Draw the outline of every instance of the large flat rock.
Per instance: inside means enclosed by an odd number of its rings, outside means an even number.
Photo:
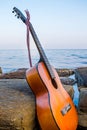
[[[28,85],[25,79],[2,79],[4,80],[0,80],[0,130],[29,130],[38,129],[38,128],[35,117],[35,100],[34,96],[32,92],[28,86]]]

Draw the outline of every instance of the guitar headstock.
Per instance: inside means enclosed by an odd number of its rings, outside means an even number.
[[[18,8],[14,7],[12,13],[15,13],[15,17],[16,15],[18,19],[19,18],[25,23],[26,22],[26,18],[23,14]]]

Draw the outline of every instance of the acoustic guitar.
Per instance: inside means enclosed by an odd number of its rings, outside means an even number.
[[[38,38],[31,23],[29,23],[29,26],[31,34],[35,42],[37,48],[40,55],[40,61],[34,66],[29,69],[26,73],[26,77],[27,81],[33,92],[36,98],[36,107],[37,117],[40,125],[40,129],[43,130],[76,130],[78,122],[78,118],[76,110],[72,100],[69,95],[65,90],[63,87],[58,75],[56,71],[53,66],[51,66],[46,56]],[[25,23],[26,23],[26,17],[22,14],[20,10],[15,7],[14,6],[13,10],[20,19]]]

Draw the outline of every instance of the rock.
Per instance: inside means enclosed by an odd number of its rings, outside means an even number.
[[[56,67],[56,70],[59,76],[62,77],[69,76],[73,74],[74,74],[74,70],[72,69],[57,69]]]
[[[25,79],[26,78],[25,73],[26,75],[26,70],[28,69],[24,68],[21,68],[23,69],[19,69],[16,71],[7,73],[0,75],[0,79]]]
[[[27,68],[21,68],[16,71],[2,74],[1,76],[0,74],[0,79],[25,79],[25,75]],[[63,76],[61,77],[65,76],[68,76],[74,73],[74,71],[70,69],[56,69],[60,77]]]
[[[39,127],[38,122],[35,115],[36,110],[35,107],[35,98],[32,92],[25,79],[0,79],[0,130],[39,130]],[[69,87],[64,86],[65,88],[69,93],[72,97],[71,91],[73,91],[74,90],[69,90],[73,88],[69,86]]]
[[[73,86],[67,85],[63,85],[63,86],[65,89],[69,94],[72,99],[73,99],[74,95],[74,91]]]
[[[77,130],[87,130],[87,127],[78,126]]]
[[[80,111],[87,113],[87,88],[81,88],[80,91],[79,99],[79,103],[78,106]]]
[[[82,129],[87,130],[87,88],[84,88],[80,87],[80,92],[79,99],[78,108],[79,122],[80,129]]]
[[[78,125],[84,128],[83,130],[87,130],[87,113],[85,113],[81,111],[78,112],[79,118],[79,120]]]
[[[73,79],[68,77],[60,77],[60,79],[62,83],[62,84],[69,85],[74,85],[76,82],[77,81]]]
[[[78,86],[83,86],[87,87],[87,67],[82,67],[84,68],[77,68],[75,71],[75,77],[77,80]]]
[[[2,74],[2,70],[0,66],[0,76]]]
[[[22,71],[23,72],[27,72],[25,71],[29,68],[20,68],[16,71],[21,72]]]
[[[2,79],[4,80],[0,80],[0,130],[6,130],[4,129],[9,130],[34,130],[32,129],[38,130],[38,126],[36,122],[37,122],[35,116],[35,100],[34,96],[32,92],[28,86],[28,85],[25,79]]]

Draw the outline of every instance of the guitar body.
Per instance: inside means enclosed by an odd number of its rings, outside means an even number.
[[[76,130],[77,125],[78,121],[78,119],[76,111],[73,103],[70,97],[63,87],[61,83],[57,73],[55,69],[52,66],[52,69],[55,75],[55,80],[58,87],[56,89],[54,86],[52,82],[49,74],[48,71],[43,62],[41,62],[37,64],[38,65],[33,67],[29,70],[27,70],[26,75],[27,81],[33,92],[36,98],[36,105],[37,115],[40,126],[42,130]]]

